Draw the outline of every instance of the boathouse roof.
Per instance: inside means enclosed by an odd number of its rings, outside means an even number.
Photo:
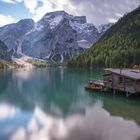
[[[109,71],[112,73],[115,73],[119,75],[120,75],[131,78],[132,79],[136,80],[140,80],[140,70],[128,69],[116,69],[108,68],[104,70]]]

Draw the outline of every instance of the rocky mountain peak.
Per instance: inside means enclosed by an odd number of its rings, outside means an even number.
[[[23,19],[25,20],[20,20],[19,22],[7,25],[0,28],[0,38],[6,45],[9,49],[14,49],[14,51],[16,47],[18,42],[26,33],[32,29],[34,25],[34,21],[31,19]]]
[[[102,24],[97,27],[99,33],[105,33],[113,24],[114,23],[109,23],[107,24]]]
[[[43,16],[39,21],[35,23],[32,19],[24,19],[14,24],[11,24],[0,28],[0,38],[6,45],[10,49],[14,51],[13,55],[16,57],[20,57],[23,55],[28,55],[32,57],[50,60],[51,61],[57,61],[62,62],[73,57],[82,51],[90,47],[99,39],[101,35],[93,24],[89,23],[88,24],[85,16],[74,16],[69,14],[64,11],[56,11],[54,12],[48,13]]]

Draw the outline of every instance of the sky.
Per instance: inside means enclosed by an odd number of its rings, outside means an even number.
[[[42,18],[46,13],[54,11],[58,11],[63,10],[69,13],[70,14],[77,16],[86,16],[88,22],[92,23],[96,26],[100,25],[101,24],[105,24],[110,22],[114,23],[115,22],[121,17],[125,14],[140,6],[140,0],[0,0],[0,26],[2,26],[10,23],[17,22],[22,19],[27,18],[32,18],[35,22]]]

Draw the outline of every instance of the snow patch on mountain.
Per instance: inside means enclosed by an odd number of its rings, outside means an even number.
[[[28,33],[28,34],[34,31],[41,31],[43,29],[43,25],[40,25],[36,23],[34,26],[35,27],[31,30],[32,31]]]
[[[23,61],[23,57],[28,56],[33,57],[39,59],[49,60],[55,62],[62,62],[66,61],[74,56],[78,55],[80,52],[85,50],[86,49],[91,47],[103,34],[109,27],[110,29],[110,24],[108,25],[102,25],[97,28],[91,23],[87,23],[86,17],[84,16],[74,16],[69,14],[64,11],[55,11],[57,12],[53,12],[45,14],[37,23],[34,23],[33,20],[29,19],[22,20],[17,23],[8,25],[0,28],[0,39],[7,45],[8,49],[13,51],[13,56],[19,58],[21,57]]]
[[[63,17],[64,16],[60,15],[50,20],[49,21],[50,28],[53,29],[62,21]]]
[[[106,24],[103,24],[98,26],[97,29],[99,33],[105,33],[113,24],[114,23],[110,23]]]
[[[78,40],[78,45],[83,48],[86,49],[90,48],[89,42],[88,41],[83,39],[84,40]]]
[[[74,22],[70,22],[71,27],[78,32],[81,33],[84,31],[86,32],[84,33],[88,33],[92,31],[91,29],[93,28],[89,28],[95,25],[91,24],[89,24],[87,23],[83,24]]]

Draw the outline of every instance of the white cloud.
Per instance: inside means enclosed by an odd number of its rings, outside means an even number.
[[[14,117],[15,113],[16,113],[15,108],[10,106],[11,105],[1,104],[0,105],[0,120],[2,120]]]
[[[16,2],[12,0],[0,0],[2,2],[13,4],[17,3]]]
[[[0,0],[0,2],[6,2],[4,3],[14,4],[22,2],[24,0]]]
[[[109,23],[113,23],[117,22],[117,19],[113,18],[109,18],[108,21]]]
[[[0,13],[0,26],[3,26],[7,24],[14,23],[15,21],[15,19],[14,19],[10,16],[1,15]]]
[[[84,16],[82,15],[87,16],[88,23],[89,22],[91,22],[95,24],[95,25],[99,25],[104,23],[108,23],[108,18],[109,20],[109,21],[114,23],[115,22],[127,12],[131,11],[132,10],[138,6],[138,4],[140,4],[139,0],[132,2],[131,3],[126,0],[123,1],[119,0],[119,3],[112,4],[114,3],[114,0],[108,0],[110,1],[104,0],[102,3],[102,0],[62,0],[34,0],[34,4],[36,7],[34,6],[34,14],[33,18],[36,22],[37,21],[45,14],[49,12],[61,10],[63,10],[71,14],[75,15]],[[36,2],[40,2],[38,1],[42,2],[42,6],[38,7],[37,6]]]
[[[140,129],[138,125],[133,121],[124,120],[122,117],[118,117],[112,116],[98,103],[93,106],[93,107],[85,109],[85,114],[80,113],[82,114],[77,113],[69,116],[65,118],[65,119],[61,117],[57,117],[44,112],[41,108],[37,107],[35,109],[33,113],[33,115],[31,119],[26,125],[26,127],[22,127],[22,126],[16,129],[12,135],[11,140],[54,140],[52,139],[59,140],[91,140],[95,139],[102,140],[135,140],[140,134]]]
[[[121,16],[122,18],[123,14],[119,13],[114,14],[116,15],[116,17],[120,18]]]
[[[23,1],[24,2],[24,6],[29,10],[29,12],[33,14],[33,18],[36,22],[37,21],[42,18],[42,16],[49,12],[61,10],[63,10],[71,14],[76,15],[83,16],[87,16],[87,18],[88,22],[95,23],[93,24],[98,25],[108,23],[108,19],[112,22],[116,22],[116,18],[117,20],[121,17],[127,12],[127,13],[131,11],[140,5],[140,0],[136,0],[132,1],[128,0],[120,0],[116,1],[112,0],[71,0],[0,0],[0,1],[8,3],[16,4]],[[39,6],[39,2],[43,4]]]
[[[16,1],[18,3],[22,2],[24,0],[13,0]]]
[[[42,16],[49,12],[57,11],[62,10],[66,11],[70,13],[72,13],[71,11],[75,12],[76,15],[76,7],[72,5],[70,1],[68,0],[54,0],[56,1],[52,0],[40,0],[38,1],[42,2],[42,6],[38,7],[37,6],[35,10],[34,8],[34,14],[33,18],[36,22],[37,21],[41,18],[42,18]]]
[[[122,15],[123,15],[131,11],[140,5],[140,0],[107,0],[70,0],[71,3],[77,8],[76,11],[78,14],[79,15],[86,15],[87,17],[88,22],[94,23],[97,26],[101,24],[103,24],[108,23],[108,19],[113,18],[114,20],[114,18],[118,20],[121,17],[119,17],[114,14],[119,13]],[[115,22],[116,21],[111,19],[111,21]]]
[[[39,0],[24,0],[25,7],[28,9],[29,9],[30,12],[33,13],[35,12],[35,8],[37,7],[38,1]]]
[[[26,135],[24,128],[23,129],[22,127],[18,129],[16,133],[16,135],[15,135],[10,139],[13,140],[25,140],[26,138],[25,134]]]

